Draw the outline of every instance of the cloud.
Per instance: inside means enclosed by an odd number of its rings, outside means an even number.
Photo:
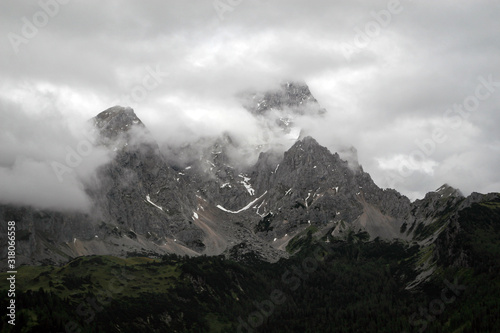
[[[94,175],[95,170],[109,160],[107,152],[93,145],[93,135],[89,127],[77,117],[71,119],[63,116],[56,110],[26,110],[4,100],[0,100],[0,177],[0,202],[8,204],[17,204],[28,205],[42,209],[47,209],[79,211],[87,211],[90,206],[90,200],[84,190],[85,183],[91,180]]]
[[[320,104],[330,112],[324,122],[300,120],[313,136],[333,150],[341,146],[356,146],[362,166],[380,186],[394,186],[403,193],[417,199],[447,181],[464,190],[490,191],[499,189],[498,160],[486,158],[497,153],[490,143],[500,141],[498,132],[500,91],[496,92],[465,120],[461,129],[447,131],[448,138],[429,158],[433,165],[424,164],[410,176],[401,178],[395,183],[389,181],[391,169],[379,161],[392,161],[409,156],[418,147],[414,141],[429,138],[446,110],[473,93],[479,76],[500,78],[499,40],[500,14],[498,1],[458,1],[430,2],[400,1],[401,10],[392,15],[388,24],[377,29],[366,45],[347,58],[342,45],[354,42],[370,23],[377,24],[374,14],[388,9],[388,0],[325,3],[321,1],[278,0],[244,1],[224,13],[222,21],[211,1],[196,3],[175,0],[139,2],[133,1],[108,1],[104,3],[92,0],[71,2],[60,6],[58,13],[15,53],[7,37],[0,41],[1,96],[22,108],[34,108],[42,102],[46,109],[57,109],[63,117],[90,118],[119,100],[138,92],[148,74],[148,68],[159,68],[166,74],[158,85],[137,98],[126,99],[162,145],[176,144],[227,131],[239,133],[241,140],[258,141],[262,132],[261,124],[248,116],[233,96],[247,89],[268,89],[287,79],[306,81]],[[0,28],[4,36],[11,32],[21,34],[24,16],[30,20],[41,8],[38,3],[5,1],[0,4]],[[477,173],[477,165],[483,166],[481,175],[465,179],[464,172]],[[458,159],[452,156],[461,156],[460,169],[451,167]],[[10,160],[26,155],[10,153]],[[479,146],[481,153],[474,155]]]

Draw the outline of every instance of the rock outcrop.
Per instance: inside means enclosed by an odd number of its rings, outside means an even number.
[[[396,240],[416,242],[422,246],[432,246],[437,240],[439,249],[455,238],[460,211],[492,197],[475,194],[465,199],[460,192],[447,184],[414,202],[392,189],[380,189],[356,161],[346,161],[308,136],[297,139],[291,148],[285,151],[255,147],[260,153],[257,162],[251,166],[234,163],[233,153],[242,147],[227,133],[217,138],[203,138],[198,142],[169,151],[166,157],[150,132],[131,108],[115,106],[100,113],[91,120],[98,134],[97,144],[106,148],[113,157],[110,162],[98,169],[95,181],[87,183],[85,190],[92,203],[92,211],[85,213],[43,211],[28,207],[0,206],[0,235],[5,238],[7,221],[16,221],[19,263],[62,262],[79,255],[106,254],[125,256],[131,253],[150,255],[173,253],[192,255],[206,254],[210,255],[225,254],[236,259],[254,255],[273,262],[289,254],[284,250],[289,241],[309,228],[318,238],[326,240],[344,239],[353,233],[366,232],[370,239]],[[268,121],[278,120],[285,136],[294,129],[293,116],[308,114],[319,118],[324,112],[305,84],[285,83],[277,91],[251,94],[245,106],[251,113]],[[442,259],[444,253],[440,250],[429,262]],[[355,149],[350,147],[351,156],[356,156]]]

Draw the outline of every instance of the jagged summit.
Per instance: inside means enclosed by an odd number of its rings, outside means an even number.
[[[304,154],[299,151],[306,152],[310,155],[315,156],[319,156],[332,153],[327,147],[323,146],[317,142],[314,138],[308,135],[302,131],[293,146],[291,147],[290,152],[298,152],[299,157]],[[333,154],[337,160],[341,160],[347,163],[353,171],[363,171],[363,167],[359,164],[357,150],[354,146],[350,146],[337,150]]]
[[[273,127],[277,126],[282,128],[287,137],[295,140],[300,137],[301,129],[295,125],[296,118],[300,116],[308,116],[315,117],[323,115],[327,110],[321,108],[318,102],[313,96],[306,83],[289,81],[283,83],[275,89],[264,91],[254,91],[243,93],[241,96],[243,107],[263,122],[264,126]]]
[[[305,82],[288,81],[281,84],[279,88],[263,92],[252,92],[247,95],[251,98],[245,103],[245,107],[252,113],[262,115],[274,110],[283,110],[288,109],[294,114],[316,113],[321,114],[326,112],[326,110],[321,108],[320,107],[318,102],[311,93],[309,88]]]
[[[308,146],[320,146],[319,144],[313,137],[309,136],[305,136],[302,140],[298,141],[301,142],[303,145]]]
[[[464,200],[461,192],[446,184],[414,203],[394,190],[381,190],[361,167],[355,169],[345,156],[356,156],[356,150],[349,146],[346,153],[333,153],[307,134],[294,142],[291,148],[283,150],[260,146],[250,148],[260,153],[257,163],[242,161],[246,146],[226,133],[217,138],[209,137],[179,148],[180,154],[165,154],[133,110],[129,107],[113,106],[91,119],[100,136],[98,143],[111,152],[110,161],[98,169],[96,179],[86,190],[93,205],[93,214],[88,216],[56,215],[48,224],[52,234],[47,234],[47,220],[33,212],[18,225],[25,229],[34,227],[40,230],[22,250],[27,259],[36,262],[50,257],[55,263],[62,260],[60,252],[70,257],[96,253],[124,255],[129,252],[151,253],[155,254],[174,253],[196,255],[229,253],[240,244],[248,244],[259,256],[268,260],[276,260],[287,255],[284,251],[289,241],[312,226],[323,239],[341,238],[352,232],[366,231],[370,238],[395,239],[424,241],[436,236],[443,224],[442,213],[451,210],[455,211],[481,200],[480,194],[469,200]],[[282,107],[281,112],[258,115],[266,126],[276,117],[291,111],[288,107],[310,103],[318,105],[306,85],[290,83],[281,86],[281,92],[264,94],[271,105]],[[35,245],[35,241],[58,245],[51,252]],[[61,219],[67,227],[58,229]],[[22,215],[12,217],[17,221],[22,221]]]
[[[463,197],[463,196],[462,192],[458,189],[456,189],[449,185],[445,183],[435,191],[434,192],[438,194],[442,197]]]
[[[94,118],[100,127],[105,123],[109,122],[112,120],[119,121],[125,123],[138,123],[142,123],[135,113],[131,107],[125,107],[117,105],[104,110],[96,116]]]
[[[289,152],[298,153],[302,155],[300,152],[304,152],[305,154],[310,155],[314,157],[318,157],[321,155],[330,153],[326,147],[320,145],[312,136],[306,136],[301,139],[297,140],[295,144],[290,148]],[[338,158],[338,154],[333,154],[336,155]]]
[[[144,125],[140,119],[137,116],[132,108],[119,106],[114,106],[100,113],[92,119],[96,127],[100,132],[102,136],[109,139],[113,139],[117,137],[121,133],[129,131],[133,126],[139,126],[144,127]]]

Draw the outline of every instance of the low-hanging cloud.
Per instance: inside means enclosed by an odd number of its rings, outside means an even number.
[[[98,167],[109,161],[110,157],[107,151],[93,145],[94,139],[92,129],[89,123],[79,118],[68,118],[52,110],[24,110],[17,105],[1,100],[0,108],[0,204],[27,205],[42,209],[81,211],[85,212],[90,208],[91,202],[85,191],[85,184],[92,179]]]
[[[374,14],[388,9],[389,0],[338,2],[286,0],[241,1],[221,18],[211,2],[153,1],[143,2],[110,0],[105,3],[91,0],[69,2],[26,44],[21,44],[16,55],[6,37],[0,40],[1,63],[0,96],[15,96],[24,90],[24,96],[49,91],[59,103],[45,105],[61,112],[66,117],[70,112],[89,118],[115,104],[120,97],[130,95],[134,88],[143,84],[149,68],[159,68],[164,75],[157,86],[129,102],[163,148],[230,131],[249,144],[262,141],[263,124],[248,115],[234,96],[245,90],[263,90],[275,88],[282,80],[305,80],[317,100],[328,112],[323,120],[295,119],[310,134],[332,150],[353,146],[357,148],[360,162],[380,187],[394,187],[414,200],[447,181],[466,192],[500,190],[499,161],[488,157],[497,154],[500,89],[467,118],[460,129],[446,132],[448,139],[437,147],[410,176],[401,178],[393,161],[407,161],[418,146],[415,142],[429,139],[445,111],[474,92],[478,76],[490,76],[500,82],[500,45],[497,34],[500,27],[500,6],[494,1],[468,1],[438,2],[402,1],[388,24],[377,23]],[[0,3],[0,29],[6,33],[22,33],[23,17],[31,18],[41,8],[35,3],[10,1]],[[346,58],[343,45],[363,38],[368,43]],[[17,105],[34,107],[31,98],[17,99]],[[7,159],[12,167],[16,156],[22,159],[23,153],[11,153]],[[378,25],[380,29],[367,33],[366,27]],[[37,88],[30,92],[27,86]]]

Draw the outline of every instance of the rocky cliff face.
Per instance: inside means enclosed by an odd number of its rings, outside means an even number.
[[[203,250],[203,245],[199,240],[202,232],[193,226],[191,219],[192,213],[196,205],[196,199],[194,194],[188,190],[185,178],[165,163],[157,144],[142,123],[131,109],[115,107],[101,113],[95,117],[95,123],[107,145],[116,152],[114,160],[100,170],[98,175],[99,183],[89,189],[96,206],[101,213],[104,221],[112,225],[128,229],[133,233],[144,235],[147,239],[160,245],[176,235],[179,241],[191,248],[198,250]]]
[[[262,92],[248,92],[242,95],[242,104],[247,110],[261,121],[261,126],[272,129],[276,126],[281,129],[284,136],[289,139],[295,140],[301,137],[301,129],[295,123],[296,118],[302,116],[307,116],[313,118],[320,119],[326,112],[314,97],[306,84],[302,82],[283,82],[278,89]]]
[[[103,254],[126,255],[131,252],[146,253],[158,253],[173,252],[185,254],[194,254],[203,251],[204,245],[200,240],[204,233],[192,224],[192,213],[196,206],[195,194],[188,192],[183,179],[164,162],[156,143],[141,121],[130,108],[114,107],[102,112],[91,120],[99,133],[99,144],[107,147],[114,157],[111,162],[99,169],[94,182],[87,184],[86,191],[93,204],[89,214],[42,211],[27,207],[22,208],[2,206],[0,210],[5,221],[14,220],[27,242],[21,241],[18,246],[21,262],[37,262],[51,260],[57,262],[80,255]]]
[[[466,199],[460,192],[447,185],[414,202],[391,189],[380,189],[358,163],[349,163],[319,144],[311,137],[299,138],[286,152],[254,147],[261,152],[256,164],[249,166],[236,165],[230,155],[242,147],[227,133],[220,137],[202,139],[196,147],[183,147],[171,152],[176,157],[163,155],[153,137],[132,109],[117,106],[101,112],[91,120],[99,134],[98,144],[107,148],[113,156],[112,161],[98,170],[95,182],[87,184],[86,190],[94,205],[89,214],[42,211],[27,207],[0,206],[1,236],[5,237],[6,221],[15,220],[18,228],[18,255],[21,263],[60,262],[79,255],[100,254],[126,255],[130,253],[153,254],[172,253],[194,255],[223,253],[238,260],[250,253],[272,261],[288,255],[285,249],[290,240],[311,229],[317,237],[325,240],[344,239],[351,233],[367,232],[370,239],[413,241],[425,246],[438,245],[438,250],[421,269],[428,272],[434,262],[442,258],[444,245],[454,241],[460,212],[485,198],[477,193]],[[285,136],[295,128],[291,117],[308,113],[319,118],[324,112],[304,84],[286,83],[275,91],[250,95],[246,105],[248,111],[268,122],[278,120]],[[182,163],[171,163],[183,155]]]
[[[292,115],[305,114],[305,113],[314,114],[322,114],[327,111],[321,107],[310,91],[309,87],[304,82],[286,82],[281,84],[280,89],[262,92],[252,92],[245,94],[246,98],[243,105],[252,113],[262,115],[272,112],[273,110],[277,110],[281,111],[286,110]]]

